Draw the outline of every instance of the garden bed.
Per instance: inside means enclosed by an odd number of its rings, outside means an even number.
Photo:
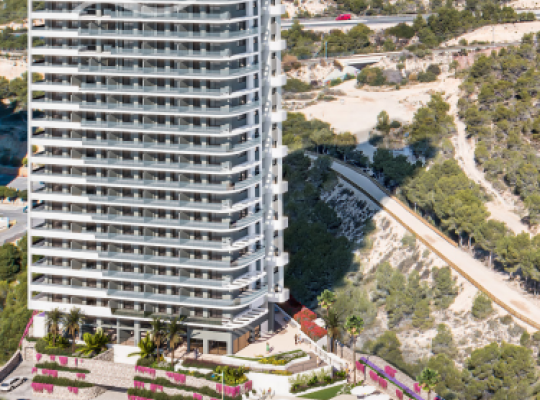
[[[94,384],[80,380],[74,380],[66,378],[56,378],[48,376],[40,375],[35,375],[32,381],[34,383],[51,384],[56,386],[69,387],[85,388],[89,388],[94,386]]]
[[[35,347],[35,351],[40,354],[45,354],[50,355],[61,356],[76,357],[77,350],[83,347],[82,345],[76,346],[75,351],[76,352],[72,352],[71,345],[65,346],[61,346],[51,347],[47,341],[41,339],[37,341]]]
[[[173,395],[169,395],[165,393],[143,389],[130,388],[127,392],[128,396],[128,400],[134,400],[138,398],[160,400],[193,400],[196,399],[192,396],[188,396],[179,394]]]
[[[86,369],[76,368],[63,366],[55,362],[41,362],[43,363],[39,363],[35,364],[35,367],[38,368],[45,369],[62,371],[78,373],[90,373],[90,371]]]
[[[291,385],[290,392],[294,394],[302,392],[318,387],[322,387],[334,384],[334,383],[342,381],[346,379],[346,373],[342,371],[335,372],[333,378],[328,371],[322,370],[317,372],[314,371],[310,373],[303,374],[299,374],[295,377],[288,380]]]
[[[255,357],[226,356],[226,357],[242,360],[260,363],[258,364],[269,365],[282,366],[288,364],[293,361],[307,356],[307,353],[302,350],[299,349],[295,350],[281,353],[266,357],[265,356]]]
[[[221,393],[207,386],[203,387],[194,387],[183,384],[176,384],[165,378],[160,377],[153,379],[139,376],[135,376],[133,380],[150,384],[158,385],[175,389],[189,391],[207,396],[214,398],[221,398]],[[240,399],[240,396],[232,397],[228,396],[224,396],[224,399],[229,400],[235,400]]]

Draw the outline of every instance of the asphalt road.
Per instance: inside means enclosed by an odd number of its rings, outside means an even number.
[[[27,229],[27,218],[28,214],[23,212],[23,206],[13,206],[4,204],[0,204],[0,215],[17,221],[15,226],[7,230],[0,232],[0,244],[7,242],[11,242],[19,237],[22,237],[25,233]]]
[[[322,27],[339,29],[351,25],[356,25],[360,23],[376,28],[376,25],[383,24],[388,24],[411,23],[416,18],[417,14],[408,14],[410,15],[388,16],[365,16],[346,21],[336,21],[335,19],[325,18],[300,19],[298,20],[304,27],[309,28]],[[293,25],[293,20],[282,20],[281,26],[283,30],[286,30]],[[540,10],[517,10],[517,13],[532,12],[536,15],[537,19],[540,19]],[[426,19],[431,15],[429,14],[425,14],[422,16]]]

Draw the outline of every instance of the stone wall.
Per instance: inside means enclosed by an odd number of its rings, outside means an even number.
[[[21,353],[18,349],[15,353],[6,364],[4,364],[0,370],[0,381],[3,381],[18,365],[22,359]]]
[[[39,392],[33,392],[34,396],[39,397],[49,398],[57,400],[87,400],[92,399],[106,392],[106,389],[96,386],[89,388],[79,388],[78,394],[70,393],[67,387],[54,386],[52,393],[48,393],[47,391]]]

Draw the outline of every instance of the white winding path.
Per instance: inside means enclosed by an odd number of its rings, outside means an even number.
[[[503,222],[515,233],[529,232],[528,226],[522,222],[520,216],[514,212],[514,205],[509,203],[504,198],[492,185],[489,181],[485,179],[484,173],[477,168],[474,153],[474,148],[468,143],[466,135],[466,127],[463,121],[460,120],[457,114],[457,95],[452,95],[448,101],[451,106],[450,112],[454,117],[455,122],[457,129],[457,135],[452,139],[456,152],[456,159],[461,168],[469,178],[486,189],[488,193],[492,195],[494,200],[486,203],[487,208],[491,214],[490,218]]]
[[[520,320],[540,330],[540,308],[528,299],[526,293],[509,286],[501,276],[494,271],[489,269],[479,261],[475,259],[468,253],[458,248],[439,234],[437,230],[432,227],[402,204],[386,194],[383,190],[367,177],[349,167],[334,161],[331,168],[367,194],[409,230],[413,233],[468,281],[487,294],[500,306]]]

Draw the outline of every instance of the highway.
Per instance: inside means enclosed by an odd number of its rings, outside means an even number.
[[[410,14],[408,15],[380,16],[364,16],[345,21],[336,21],[335,19],[327,18],[297,19],[306,28],[331,28],[338,29],[346,27],[354,26],[361,23],[377,30],[377,25],[387,24],[412,23],[417,15],[415,14]],[[293,20],[282,20],[282,29],[286,30],[292,26]],[[540,19],[540,10],[517,10],[517,13],[533,12],[536,16],[537,19]],[[431,14],[423,14],[423,18],[427,19]]]
[[[532,326],[536,329],[540,329],[540,307],[529,299],[526,293],[505,283],[506,277],[487,267],[467,252],[459,248],[448,239],[444,237],[426,221],[420,217],[399,201],[391,196],[369,177],[353,167],[345,165],[341,162],[334,161],[331,168],[377,203],[442,259],[453,269],[481,291],[485,293],[496,303],[515,317]],[[309,156],[314,158],[314,154]]]

